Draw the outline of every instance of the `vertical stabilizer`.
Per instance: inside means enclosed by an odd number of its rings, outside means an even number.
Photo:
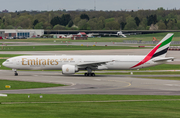
[[[165,58],[167,52],[171,42],[174,35],[173,33],[168,33],[154,48],[149,52],[143,60],[134,66],[130,68],[134,68],[139,66],[147,62],[152,59],[157,57],[160,58],[158,57],[163,58]]]

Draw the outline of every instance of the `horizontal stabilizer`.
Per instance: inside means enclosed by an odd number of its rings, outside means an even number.
[[[175,58],[173,57],[170,57],[166,58],[158,58],[160,59],[157,58],[151,61],[157,62],[164,61],[168,61],[169,60],[174,61]]]

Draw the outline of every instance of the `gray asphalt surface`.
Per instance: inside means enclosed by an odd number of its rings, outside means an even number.
[[[128,46],[127,45],[131,46],[133,45],[123,43],[121,42],[69,42],[71,43],[67,42],[63,43],[64,42],[60,43],[62,42],[53,42],[53,39],[52,42],[43,43],[39,42],[0,42],[1,43],[6,44],[6,46],[38,46],[53,45],[77,45],[79,46],[83,44],[85,47],[86,45],[91,46],[95,45],[98,46],[106,46],[104,45],[111,46],[117,46],[124,45]]]
[[[15,77],[12,71],[0,71],[0,79],[9,80],[17,80],[26,81],[39,82],[64,84],[71,85],[69,86],[61,87],[45,88],[35,89],[13,90],[6,90],[0,91],[0,93],[13,94],[109,94],[130,95],[180,95],[180,81],[172,80],[168,80],[148,79],[144,79],[140,77],[136,76],[126,75],[99,75],[95,77],[84,77],[83,75],[63,76],[60,72],[48,71],[50,72],[44,71],[40,72],[34,71],[21,71],[19,72],[19,76]],[[151,77],[151,75],[146,75],[147,77]],[[179,76],[180,78],[180,75],[176,75]]]

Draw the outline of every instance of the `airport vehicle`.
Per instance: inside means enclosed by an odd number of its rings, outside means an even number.
[[[43,56],[38,55],[36,56],[20,56],[11,58],[6,60],[3,64],[5,66],[14,70],[16,76],[18,75],[17,70],[17,69],[24,70],[61,70],[62,68],[62,73],[65,74],[74,74],[79,71],[82,70],[87,70],[87,73],[83,74],[86,76],[96,76],[94,75],[96,74],[91,71],[100,70],[127,70],[138,69],[157,65],[162,64],[169,62],[174,61],[174,57],[165,57],[171,42],[174,35],[175,34],[169,33],[146,55],[137,56],[131,55],[113,55],[115,56],[108,55],[69,55],[53,56],[49,55]]]

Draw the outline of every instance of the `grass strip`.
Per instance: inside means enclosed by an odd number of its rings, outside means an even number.
[[[123,117],[121,118],[128,117],[157,117],[161,118],[178,117],[180,116],[180,105],[179,96],[148,96],[126,95],[46,95],[38,94],[30,95],[30,98],[23,94],[24,95],[9,95],[6,97],[1,99],[1,103],[6,102],[20,102],[16,104],[0,104],[0,116],[3,117],[15,118],[24,117],[29,118],[34,117],[55,118],[59,117],[66,118],[64,117],[72,118],[76,117],[81,118],[87,117],[100,118],[116,118]],[[21,102],[29,102],[25,104],[21,104]],[[41,95],[44,98],[40,98]],[[36,103],[29,103],[34,102]]]
[[[9,90],[20,89],[24,89],[39,88],[43,88],[52,87],[65,86],[61,84],[46,83],[32,82],[18,81],[4,80],[0,80],[0,90]],[[11,86],[9,87],[11,88],[6,88],[7,85]]]
[[[118,49],[140,49],[139,47],[135,47],[123,46],[80,46],[68,45],[70,46],[66,45],[52,45],[48,46],[49,45],[45,46],[7,46],[2,48],[4,49],[0,49],[0,51],[62,51],[77,50],[103,50]]]

